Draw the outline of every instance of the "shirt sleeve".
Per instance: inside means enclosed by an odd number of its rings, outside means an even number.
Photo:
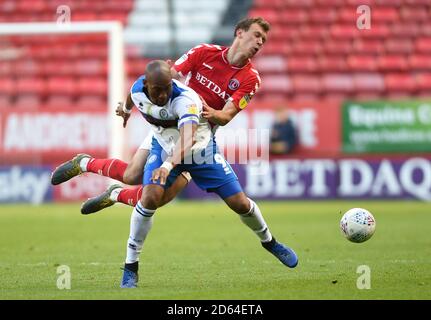
[[[136,106],[141,102],[139,98],[140,96],[143,92],[144,84],[143,82],[145,78],[145,76],[140,76],[133,84],[130,90],[131,98],[133,102]]]
[[[261,83],[260,78],[256,70],[256,72],[255,76],[251,77],[251,79],[243,85],[239,87],[229,99],[229,101],[233,102],[238,111],[240,111],[247,107],[253,96],[255,95],[259,88]]]
[[[188,73],[193,71],[194,68],[197,64],[202,58],[204,51],[205,46],[202,44],[191,49],[177,60],[174,65],[174,69],[178,72],[183,76],[187,76]]]
[[[180,97],[176,98],[173,104],[173,111],[177,114],[178,118],[178,129],[181,128],[184,124],[191,123],[199,124],[199,109],[196,102],[192,98],[185,96]]]

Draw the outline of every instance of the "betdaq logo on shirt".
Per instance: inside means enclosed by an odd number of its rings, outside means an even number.
[[[200,74],[201,73],[196,73],[196,79],[199,83],[203,85],[207,88],[209,89],[216,94],[225,101],[227,101],[230,97],[231,96],[224,91],[216,84],[212,81],[206,77]]]
[[[38,204],[52,200],[52,189],[50,183],[51,167],[32,167],[12,166],[10,167],[0,167],[0,203],[14,203],[23,202],[35,204]]]

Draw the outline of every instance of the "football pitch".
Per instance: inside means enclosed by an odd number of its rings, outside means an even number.
[[[158,210],[153,227],[146,241],[141,255],[139,288],[135,289],[119,289],[129,229],[131,208],[119,205],[86,217],[79,213],[80,204],[30,206],[26,205],[0,205],[0,299],[188,299],[277,300],[300,299],[431,299],[431,204],[407,201],[369,202],[360,201],[284,202],[258,202],[272,232],[278,240],[294,248],[299,257],[299,265],[294,269],[287,268],[260,246],[258,239],[222,202],[182,202],[178,201]],[[373,213],[377,223],[375,235],[368,241],[361,244],[350,243],[340,234],[339,221],[343,213],[353,207],[364,207]],[[70,289],[58,289],[57,284],[68,284],[61,280],[66,269],[70,270]]]

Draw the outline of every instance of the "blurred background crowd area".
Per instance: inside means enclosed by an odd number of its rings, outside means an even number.
[[[71,22],[112,20],[121,21],[125,29],[126,66],[129,83],[142,73],[147,61],[153,58],[177,58],[199,43],[213,43],[229,45],[233,38],[233,30],[236,23],[245,16],[262,16],[273,25],[268,41],[253,62],[261,74],[263,85],[255,101],[275,100],[304,101],[326,100],[430,97],[431,88],[431,2],[427,0],[309,0],[300,1],[280,0],[246,0],[240,1],[218,0],[97,0],[91,1],[73,0],[0,0],[0,22],[26,22],[57,21],[57,7],[69,6]],[[1,37],[0,42],[0,106],[32,105],[45,107],[101,105],[105,104],[107,85],[106,38],[103,34],[61,36],[23,36]],[[371,29],[357,29],[358,6],[366,4],[371,8]]]
[[[198,44],[211,43],[229,46],[233,39],[235,25],[241,18],[261,16],[272,24],[265,47],[252,60],[262,79],[262,86],[247,108],[219,133],[218,144],[240,150],[256,141],[241,129],[272,129],[274,155],[269,160],[272,178],[263,182],[256,178],[260,169],[249,165],[235,167],[241,182],[250,196],[281,199],[359,197],[431,199],[431,0],[425,0],[92,0],[0,0],[0,23],[56,22],[65,17],[71,22],[118,21],[123,25],[126,75],[125,89],[129,88],[151,59],[176,59]],[[97,183],[90,179],[53,190],[49,185],[49,175],[53,167],[82,151],[100,157],[107,157],[111,141],[108,109],[109,71],[107,33],[86,34],[36,34],[0,35],[0,166],[0,184],[7,186],[16,180],[16,187],[1,189],[0,202],[28,201],[41,202],[19,192],[24,176],[44,178],[48,186],[40,192],[45,200],[78,200],[104,190],[107,182]],[[149,130],[136,114],[128,123],[130,155],[139,146]],[[290,144],[282,146],[280,135],[295,134],[285,139]],[[286,128],[277,119],[292,119]],[[207,196],[192,188],[193,195],[201,197]],[[340,183],[348,183],[348,189],[340,188]],[[377,190],[372,184],[377,181]]]

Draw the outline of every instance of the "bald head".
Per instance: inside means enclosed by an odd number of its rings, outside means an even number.
[[[164,83],[168,82],[172,80],[171,72],[170,71],[170,67],[165,61],[161,60],[153,60],[147,64],[145,71],[146,79],[152,83]]]
[[[168,101],[172,91],[172,77],[169,65],[165,61],[161,60],[153,60],[147,64],[145,71],[145,77],[144,84],[149,94],[149,97],[152,102],[160,106],[165,105]]]

